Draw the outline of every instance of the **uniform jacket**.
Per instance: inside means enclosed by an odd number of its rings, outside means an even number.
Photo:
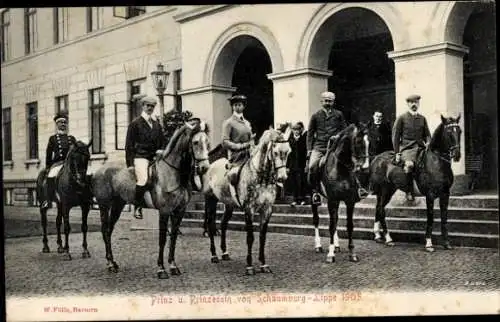
[[[161,126],[158,121],[152,119],[153,127],[151,128],[147,122],[142,116],[137,116],[129,125],[127,132],[125,148],[126,152],[126,159],[127,167],[133,166],[134,158],[145,158],[151,161],[153,160],[157,150],[164,148],[166,141],[162,132]]]
[[[413,148],[417,145],[422,147],[426,141],[431,137],[426,118],[420,114],[413,115],[409,112],[406,112],[398,117],[395,122],[393,129],[393,141],[394,151],[398,153],[404,150]]]
[[[49,139],[46,151],[46,167],[47,169],[55,163],[60,161],[64,161],[69,151],[71,145],[76,143],[76,139],[72,136],[65,133],[57,133],[57,134],[50,136]]]
[[[303,171],[306,165],[307,149],[306,143],[307,137],[307,132],[302,133],[298,139],[294,137],[293,133],[290,135],[289,142],[291,148],[291,152],[288,158],[288,168],[292,171]]]
[[[229,158],[230,162],[236,162],[241,161],[244,157],[248,156],[248,149],[241,147],[242,143],[246,143],[251,140],[252,132],[252,128],[250,123],[245,119],[240,119],[234,114],[224,121],[223,125],[222,134],[222,145],[225,149],[229,151]]]
[[[370,142],[369,147],[369,152],[370,156],[374,156],[384,152],[393,150],[392,137],[392,133],[391,128],[387,122],[383,122],[377,126],[372,120],[368,125],[369,141]]]
[[[329,138],[347,127],[347,124],[342,112],[334,108],[328,115],[323,108],[312,115],[309,124],[307,136],[307,150],[309,151],[313,150],[326,151]]]

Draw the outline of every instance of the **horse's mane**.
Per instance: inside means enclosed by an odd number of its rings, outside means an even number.
[[[429,145],[429,149],[434,150],[440,150],[441,146],[440,145],[442,138],[444,127],[444,123],[440,123],[434,131],[432,137],[431,135],[431,140]]]

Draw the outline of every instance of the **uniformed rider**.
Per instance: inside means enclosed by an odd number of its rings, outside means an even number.
[[[234,112],[231,116],[223,122],[222,135],[222,147],[228,151],[228,157],[229,163],[228,168],[230,169],[228,174],[230,182],[233,186],[236,185],[237,181],[238,166],[242,165],[250,156],[250,148],[252,145],[255,134],[252,133],[252,128],[250,122],[244,118],[243,113],[247,100],[246,96],[242,95],[235,95],[228,99]]]
[[[150,96],[146,96],[139,99],[142,106],[142,113],[131,122],[128,127],[125,146],[126,156],[126,163],[127,167],[134,167],[136,179],[136,191],[134,204],[135,206],[134,217],[138,219],[142,219],[142,214],[136,210],[141,207],[145,207],[144,194],[147,189],[146,185],[148,178],[148,166],[154,159],[155,155],[161,153],[166,142],[164,137],[162,128],[159,122],[153,114],[154,109],[156,105],[156,99]]]
[[[399,116],[396,120],[393,127],[393,138],[392,138],[395,154],[395,164],[403,163],[407,174],[408,190],[406,197],[410,201],[414,201],[413,177],[413,173],[419,149],[424,148],[430,143],[431,136],[426,118],[418,112],[421,97],[418,95],[409,95],[406,100],[409,110],[405,113]]]
[[[338,138],[336,135],[348,126],[342,112],[334,107],[335,99],[335,94],[329,91],[321,93],[321,100],[322,108],[312,115],[309,123],[307,135],[307,141],[308,175],[308,179],[312,192],[311,203],[316,204],[321,204],[321,198],[318,192],[319,186],[320,176],[318,172],[318,168],[319,162],[326,152],[329,139],[333,136],[334,140]]]
[[[68,129],[67,128],[68,117],[66,113],[60,112],[55,115],[54,119],[57,129],[57,133],[49,137],[48,144],[46,150],[46,168],[48,172],[47,177],[47,182],[44,199],[41,206],[42,208],[46,209],[50,207],[51,201],[54,197],[55,191],[55,178],[62,167],[65,159],[70,149],[70,147],[76,143],[76,139],[67,133]]]

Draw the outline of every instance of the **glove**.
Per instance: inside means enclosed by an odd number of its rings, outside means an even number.
[[[396,153],[395,158],[395,163],[397,164],[401,162],[401,153]]]

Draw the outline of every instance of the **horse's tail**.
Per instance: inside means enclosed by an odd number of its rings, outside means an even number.
[[[39,173],[36,180],[36,192],[37,200],[39,203],[43,202],[44,190],[44,185],[45,179],[48,173],[48,169],[43,168]]]

